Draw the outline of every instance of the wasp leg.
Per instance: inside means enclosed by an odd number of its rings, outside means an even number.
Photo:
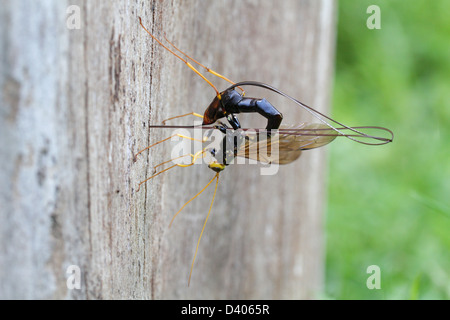
[[[241,128],[241,127],[240,123],[237,117],[233,114],[228,114],[226,118],[227,118],[228,121],[235,131],[236,130]]]
[[[206,189],[216,178],[216,182],[214,191],[213,196],[209,210],[203,225],[202,230],[198,239],[196,248],[191,266],[190,272],[188,280],[188,285],[189,287],[195,261],[199,246],[205,227],[210,215],[214,201],[217,191],[219,180],[219,172],[217,172],[213,179],[210,181],[204,189]],[[203,190],[199,193],[203,192]],[[194,197],[195,198],[198,194]]]
[[[227,129],[229,129],[229,127],[225,124],[222,122],[218,121],[217,123],[219,124],[215,125],[214,124],[214,128],[219,130],[220,131],[225,134],[227,133]]]
[[[176,50],[188,59],[195,63],[206,70],[208,72],[228,82],[233,85],[236,83],[232,81],[226,77],[218,73],[194,59],[181,50],[177,47],[170,41],[169,41],[165,35],[164,36],[165,40]],[[240,87],[239,86],[237,87],[241,90],[243,97],[245,94],[245,90]]]
[[[174,158],[171,159],[161,163],[153,167],[153,174],[157,173],[156,172],[156,169],[161,166],[167,163],[172,162],[179,159],[189,156],[194,156],[191,154],[187,154]]]
[[[154,167],[154,169],[162,165],[180,158],[188,156],[191,156],[191,163],[187,164],[175,164],[165,169],[154,174],[148,178],[140,182],[136,191],[138,192],[140,189],[141,185],[152,179],[157,176],[175,167],[189,167],[193,165],[194,165],[197,160],[198,159],[203,158],[206,151],[207,150],[203,149],[201,150],[195,154],[188,154],[175,158],[169,160],[159,164]]]
[[[136,153],[134,157],[134,161],[138,160],[137,159],[137,156],[143,152],[155,146],[172,138],[177,136],[182,138],[187,139],[194,141],[205,142],[207,138],[206,136],[203,140],[200,140],[186,136],[179,134],[174,134],[149,146],[141,150],[137,153]]]
[[[221,96],[219,92],[215,86],[206,78],[194,67],[185,59],[180,56],[177,54],[172,50],[166,46],[158,39],[152,34],[151,34],[143,24],[141,19],[139,16],[139,22],[142,28],[160,45],[165,49],[171,53],[186,64],[188,67],[198,75],[214,89],[216,93],[216,96],[220,99]]]
[[[162,124],[165,125],[167,121],[183,117],[188,116],[195,116],[203,119],[203,116],[200,114],[194,112],[190,112],[192,113],[189,113],[181,115],[176,116],[166,119],[162,121]]]

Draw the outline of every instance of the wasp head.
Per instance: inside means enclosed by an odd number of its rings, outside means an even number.
[[[208,107],[205,111],[203,119],[203,125],[207,125],[211,124],[215,122],[219,119],[224,117],[226,112],[224,110],[220,99],[216,96]]]

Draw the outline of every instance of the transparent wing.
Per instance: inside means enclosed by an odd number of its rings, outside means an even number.
[[[302,123],[302,124],[291,126],[282,125],[278,133],[274,134],[267,138],[265,134],[260,132],[255,132],[245,133],[246,139],[237,152],[237,156],[253,159],[263,163],[268,163],[287,164],[292,162],[300,157],[302,150],[306,150],[320,147],[329,143],[335,139],[337,135],[335,131],[326,125],[314,123]]]

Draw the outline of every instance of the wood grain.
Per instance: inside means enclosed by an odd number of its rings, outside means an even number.
[[[168,225],[174,213],[212,178],[213,172],[203,165],[174,169],[151,180],[137,193],[137,184],[152,173],[152,166],[170,158],[171,143],[160,144],[134,161],[132,156],[139,150],[171,134],[167,129],[149,130],[148,126],[172,116],[193,111],[202,113],[214,96],[213,90],[180,61],[155,44],[138,24],[138,16],[155,35],[162,38],[164,34],[181,48],[206,65],[236,81],[253,80],[269,83],[323,112],[329,104],[335,26],[333,1],[127,1],[8,1],[0,8],[1,38],[1,74],[0,159],[2,166],[0,184],[0,298],[57,299],[282,299],[315,298],[322,288],[324,259],[322,217],[324,200],[325,150],[308,151],[295,163],[282,167],[275,176],[262,176],[257,165],[231,165],[221,174],[218,194],[200,246],[190,286],[186,283],[196,243],[211,200],[212,187],[185,208],[169,230]],[[248,89],[247,96],[264,96],[284,114],[284,123],[299,123],[310,119],[285,100],[263,91]],[[81,269],[81,289],[68,289],[66,269],[75,264]],[[66,23],[70,4],[80,7],[80,29],[68,29]],[[240,122],[247,126],[260,124],[253,117],[243,116]],[[209,76],[220,89],[226,88],[227,83]],[[185,118],[176,123],[189,123],[193,119]]]

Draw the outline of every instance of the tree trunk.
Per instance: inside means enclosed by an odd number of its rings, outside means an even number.
[[[276,175],[261,176],[259,165],[231,165],[221,174],[216,199],[200,245],[189,288],[187,282],[196,243],[211,202],[214,184],[187,206],[168,229],[169,221],[182,205],[204,187],[214,174],[205,164],[172,169],[149,181],[137,192],[139,182],[150,176],[155,165],[169,159],[173,144],[167,141],[144,152],[134,163],[133,158],[137,151],[172,134],[170,129],[148,129],[169,117],[194,111],[202,114],[215,95],[211,87],[175,57],[156,44],[139,25],[138,18],[158,37],[163,39],[164,34],[180,48],[209,67],[235,81],[254,80],[269,83],[324,113],[329,100],[334,34],[334,2],[330,0],[314,1],[130,1],[5,1],[1,8],[1,111],[0,124],[1,154],[0,298],[57,299],[179,299],[282,299],[315,298],[322,288],[324,256],[323,251],[324,149],[307,151],[294,163],[281,167]],[[308,120],[295,105],[266,91],[245,88],[247,96],[265,97],[284,114],[284,123],[298,123]],[[243,127],[249,127],[259,115],[240,117]],[[229,85],[222,80],[206,73],[221,91]],[[192,117],[173,120],[171,124],[192,124]],[[78,288],[77,267],[82,274]]]

